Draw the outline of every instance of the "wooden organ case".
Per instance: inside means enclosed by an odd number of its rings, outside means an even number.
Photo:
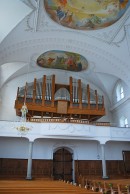
[[[82,83],[80,79],[75,79],[71,77],[69,79],[69,84],[67,85],[63,84],[55,83],[55,75],[48,76],[44,75],[43,78],[39,79],[34,78],[34,82],[30,83],[26,83],[24,87],[19,87],[17,91],[17,96],[15,102],[16,115],[21,116],[21,108],[25,102],[28,109],[27,118],[33,118],[38,117],[45,118],[43,117],[57,118],[57,117],[61,118],[72,119],[72,118],[76,119],[85,119],[89,121],[95,121],[105,115],[104,99],[103,96],[99,95],[96,90],[92,90],[89,85],[86,85]]]

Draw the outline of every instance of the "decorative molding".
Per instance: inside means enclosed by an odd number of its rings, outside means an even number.
[[[112,44],[116,36],[119,32],[121,28],[122,28],[126,21],[130,16],[130,7],[129,7],[123,16],[115,23],[111,26],[106,28],[103,30],[100,31],[102,32],[97,33],[95,37],[100,39],[104,41],[109,43],[110,44],[111,42]]]
[[[30,5],[30,6],[33,10],[26,18],[26,27],[27,25],[26,31],[31,31],[36,32],[37,30],[39,15],[39,4],[40,0],[36,0],[32,1],[28,0],[26,4],[29,5]]]
[[[1,49],[0,55],[2,64],[3,63],[8,62],[8,60],[10,61],[11,56],[18,56],[18,53],[20,53],[20,55],[28,49],[31,51],[31,49],[36,50],[41,50],[41,53],[38,54],[40,54],[45,51],[53,49],[54,50],[55,48],[58,49],[70,51],[74,51],[80,54],[80,53],[84,56],[96,56],[94,57],[103,63],[104,62],[107,66],[107,64],[113,68],[118,70],[119,76],[124,77],[122,78],[128,82],[130,82],[130,79],[128,75],[128,71],[130,71],[130,67],[126,68],[124,68],[125,64],[124,63],[121,59],[109,52],[89,43],[77,40],[71,39],[70,37],[67,41],[64,37],[63,39],[61,38],[46,37],[42,39],[39,39],[27,40],[19,43],[13,44],[9,46],[6,48]],[[96,73],[96,69],[95,67],[95,71]]]
[[[122,99],[109,109],[111,110],[109,111],[114,111],[123,106],[127,104],[128,103],[129,105],[130,101],[130,97],[126,98],[124,98]]]
[[[130,128],[109,127],[105,126],[105,127],[98,126],[94,126],[79,124],[64,124],[56,123],[58,124],[52,123],[53,124],[45,123],[32,123],[26,122],[26,126],[32,129],[25,135],[21,136],[22,135],[17,133],[16,126],[19,127],[21,124],[21,122],[17,122],[1,121],[0,124],[0,131],[1,137],[25,137],[31,141],[33,141],[38,138],[42,138],[65,139],[88,140],[104,142],[102,141],[118,140],[118,141],[122,140],[125,141],[129,141],[130,137]]]
[[[116,139],[117,138],[118,139],[119,138],[123,140],[124,138],[127,139],[128,142],[130,140],[126,137],[128,136],[129,138],[130,134],[130,129],[128,128],[120,128],[122,127],[118,128],[113,127],[113,130],[111,130],[111,137],[112,139]]]

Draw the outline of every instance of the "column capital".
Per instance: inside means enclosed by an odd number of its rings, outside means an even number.
[[[108,140],[102,140],[98,142],[101,144],[99,145],[105,145]]]

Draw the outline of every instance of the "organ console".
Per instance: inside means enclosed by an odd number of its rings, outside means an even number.
[[[34,78],[34,82],[30,83],[26,83],[24,87],[19,87],[17,91],[17,94],[15,102],[16,115],[21,116],[21,111],[20,111],[24,103],[25,103],[28,109],[27,118],[33,118],[38,117],[45,118],[43,117],[58,118],[63,118],[72,119],[70,118],[79,119],[85,119],[89,121],[95,121],[105,115],[104,99],[103,96],[99,95],[97,91],[98,90],[92,90],[89,85],[86,85],[82,83],[80,79],[76,79],[71,77],[69,79],[69,84],[67,85],[59,83],[55,83],[55,75],[48,76],[44,75],[43,78],[39,79]]]

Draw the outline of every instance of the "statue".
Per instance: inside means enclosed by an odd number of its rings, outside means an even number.
[[[28,111],[26,104],[24,102],[24,104],[21,109],[22,117],[25,122],[26,120],[26,115]]]

